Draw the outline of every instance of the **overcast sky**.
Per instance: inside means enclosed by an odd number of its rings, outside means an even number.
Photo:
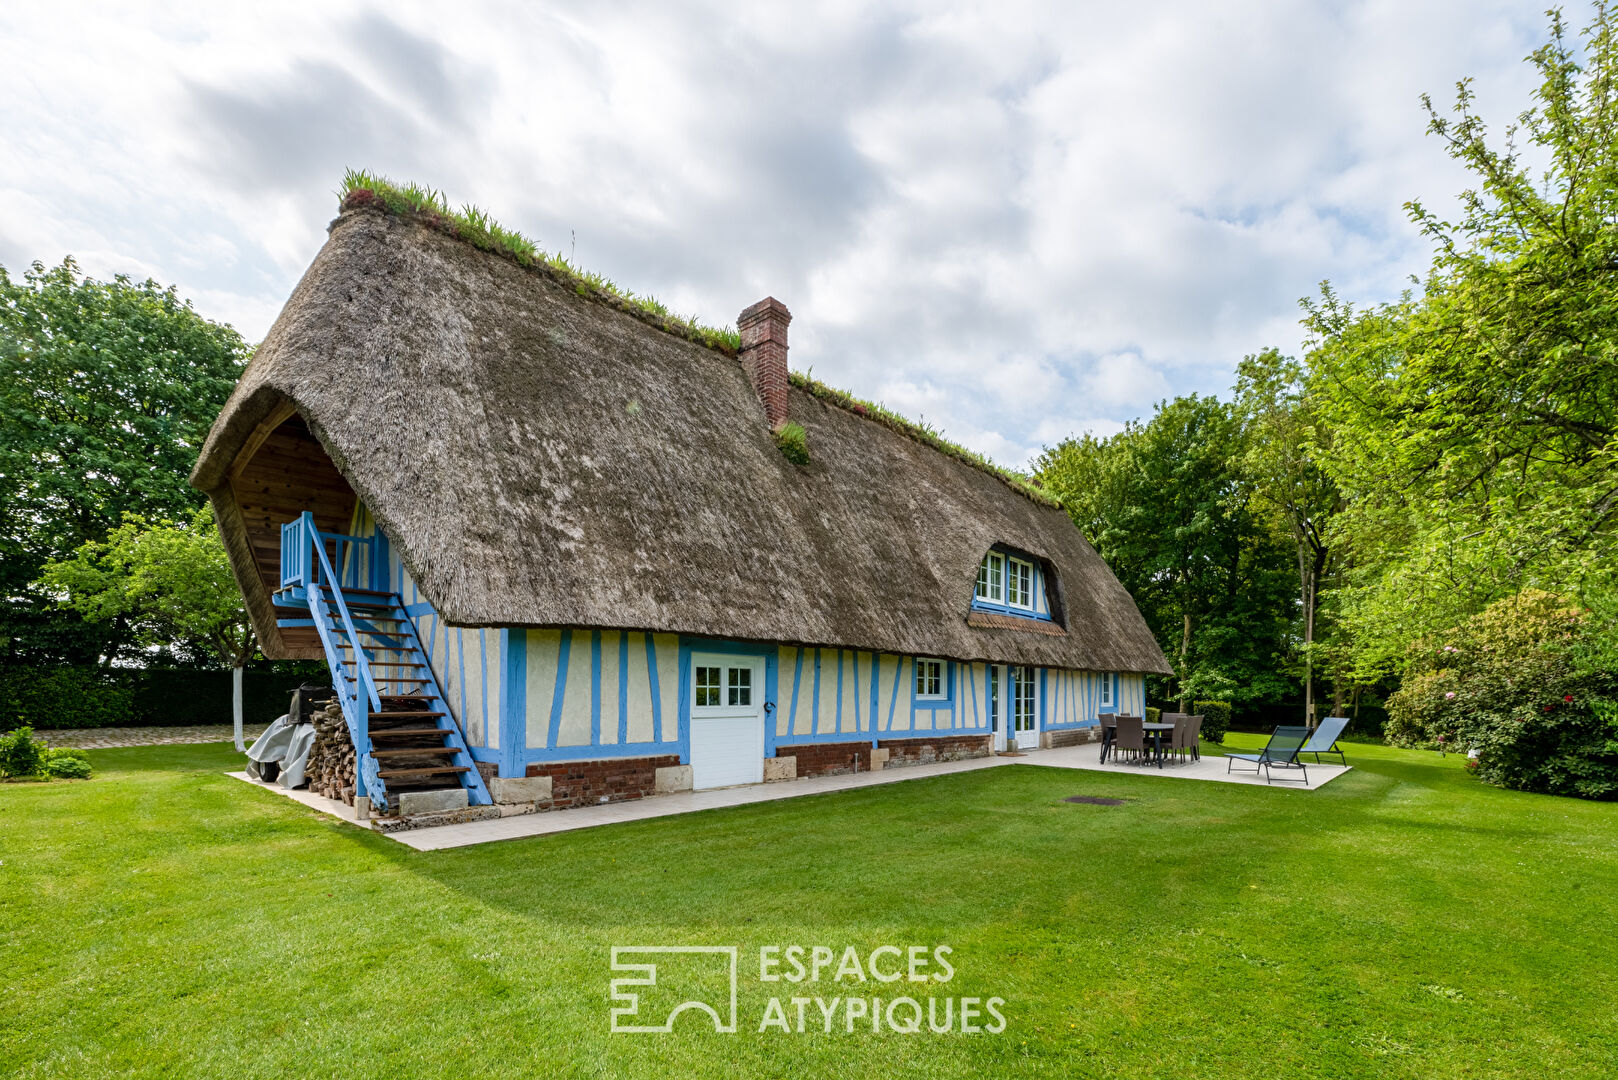
[[[1400,205],[1415,196],[1442,208],[1465,180],[1424,129],[1420,92],[1449,104],[1457,78],[1474,76],[1484,113],[1502,124],[1527,105],[1533,77],[1522,59],[1544,36],[1543,0],[1412,0],[1336,4],[1288,2],[883,4],[641,4],[343,5],[0,4],[0,263],[13,272],[72,253],[95,276],[123,272],[177,284],[201,312],[260,340],[323,239],[347,165],[434,185],[618,282],[718,325],[768,293],[792,309],[792,366],[945,428],[948,435],[1013,466],[1072,432],[1110,433],[1167,394],[1225,391],[1239,357],[1271,344],[1293,352],[1301,341],[1297,300],[1329,277],[1348,298],[1391,299],[1427,258]]]

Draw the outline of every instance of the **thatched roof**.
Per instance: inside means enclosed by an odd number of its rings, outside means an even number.
[[[790,417],[806,428],[812,463],[796,467],[776,447],[746,373],[732,356],[653,328],[634,315],[582,298],[553,279],[420,224],[373,210],[351,210],[339,218],[216,422],[191,479],[212,498],[267,653],[284,655],[261,577],[252,567],[227,477],[263,421],[290,402],[387,533],[420,588],[449,622],[471,626],[555,626],[651,629],[720,638],[798,643],[1073,668],[1167,673],[1169,665],[1128,595],[1062,511],[1034,502],[997,477],[799,388],[790,390]],[[1047,564],[1063,634],[1033,633],[967,617],[978,562],[992,543],[1027,551]]]

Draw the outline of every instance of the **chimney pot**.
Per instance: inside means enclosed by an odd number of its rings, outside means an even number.
[[[741,339],[740,359],[764,408],[768,423],[772,430],[780,427],[787,419],[788,395],[788,328],[792,316],[784,304],[772,297],[768,297],[745,309],[738,317],[737,324]]]

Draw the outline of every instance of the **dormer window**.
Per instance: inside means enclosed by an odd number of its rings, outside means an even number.
[[[1047,583],[1044,579],[1045,570],[1035,558],[996,548],[987,552],[981,560],[975,585],[972,607],[977,610],[1029,617],[1048,621],[1052,619]]]
[[[1004,603],[1005,556],[998,552],[992,551],[985,555],[980,565],[975,594],[976,599],[995,604]]]
[[[1007,565],[1007,603],[1014,608],[1032,609],[1034,603],[1033,596],[1033,583],[1034,569],[1031,563],[1009,556],[1006,561]]]

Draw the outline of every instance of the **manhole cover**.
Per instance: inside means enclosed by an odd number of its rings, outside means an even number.
[[[1080,795],[1065,798],[1064,802],[1071,803],[1111,806],[1122,805],[1127,801],[1123,799],[1106,797]]]

